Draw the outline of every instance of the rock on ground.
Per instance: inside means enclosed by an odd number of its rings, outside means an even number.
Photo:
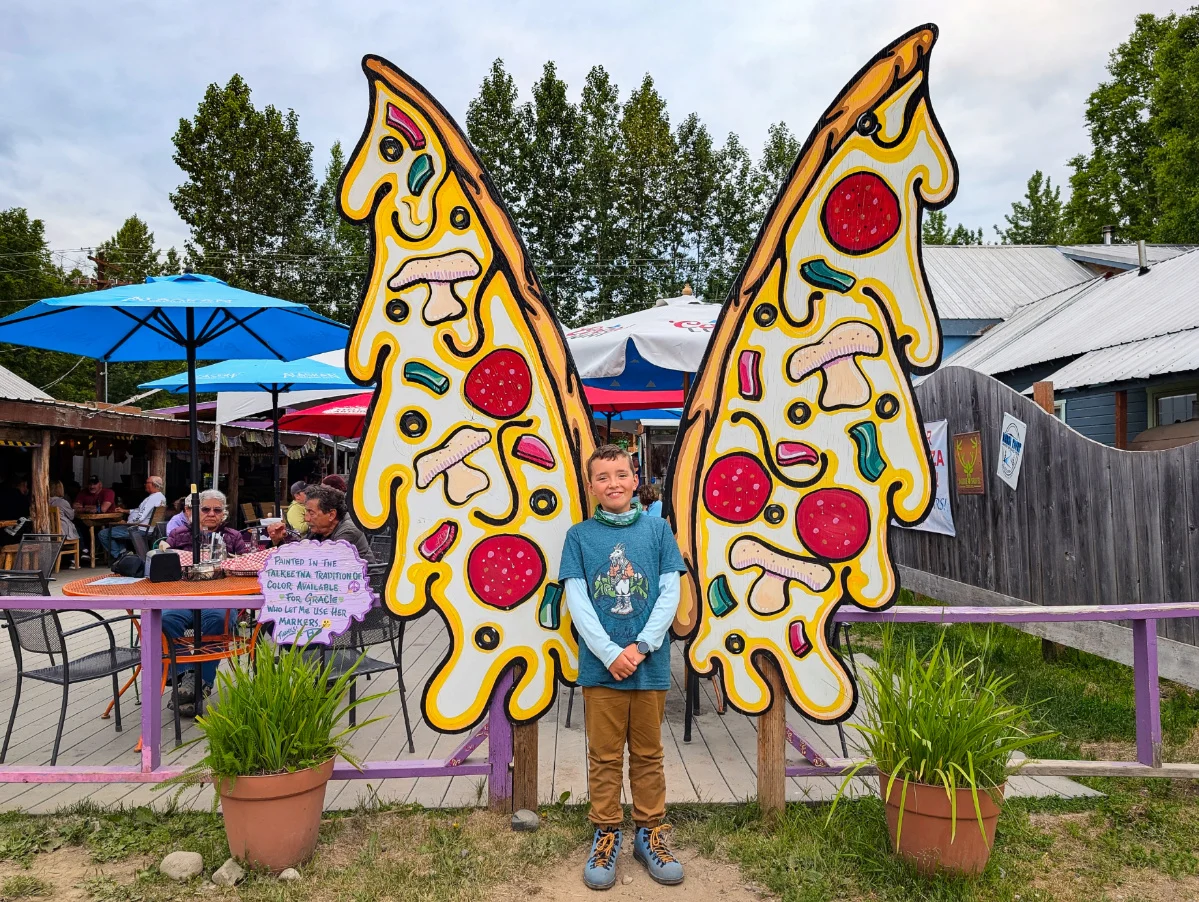
[[[540,820],[536,812],[526,809],[520,809],[512,815],[511,825],[514,831],[523,832],[529,832],[536,831],[539,827]]]
[[[281,881],[298,881],[302,879],[300,873],[294,868],[287,868],[278,875],[278,879]]]
[[[167,855],[160,864],[160,870],[165,876],[178,881],[187,881],[203,873],[203,859],[199,853],[182,851],[176,851]]]
[[[222,886],[233,886],[245,878],[245,870],[235,859],[229,858],[212,876],[212,883]]]

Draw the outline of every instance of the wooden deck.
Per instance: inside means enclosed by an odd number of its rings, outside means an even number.
[[[690,743],[683,743],[684,702],[680,645],[673,655],[674,685],[668,697],[663,733],[669,802],[736,802],[754,797],[756,790],[756,720],[733,712],[717,716],[710,682],[701,680],[703,696]],[[435,733],[420,718],[419,699],[434,665],[443,658],[447,640],[439,618],[431,614],[407,625],[403,661],[417,753],[407,753],[398,692],[360,708],[359,718],[385,717],[355,734],[353,750],[363,760],[444,757],[456,748],[464,737]],[[59,764],[134,764],[141,714],[131,689],[122,700],[124,732],[116,733],[113,720],[99,719],[112,690],[106,680],[72,687]],[[570,727],[566,725],[569,689],[560,692],[554,709],[539,722],[539,794],[542,802],[556,801],[567,792],[572,803],[587,799],[587,775],[581,692],[576,694]],[[417,803],[434,808],[486,804],[485,777],[468,777],[334,782],[327,791],[326,808],[344,809],[379,801]],[[102,806],[165,805],[175,793],[135,784],[0,784],[0,810],[53,811],[85,800]],[[61,697],[59,687],[26,680],[6,764],[48,764]],[[1094,792],[1066,778],[1012,778],[1008,795],[1091,796]],[[841,755],[837,728],[813,725],[789,710],[789,724],[822,754]],[[831,778],[788,778],[787,799],[794,801],[830,800],[839,782]],[[163,699],[163,764],[186,764],[199,756],[199,748],[174,749],[173,723]],[[0,717],[7,717],[15,683],[11,645],[0,641]],[[209,806],[211,788],[185,790],[179,800],[185,806]],[[359,683],[362,693],[394,689],[397,680],[385,674]],[[88,619],[79,614],[63,614],[65,627]],[[859,780],[853,793],[875,791],[869,780]],[[197,735],[190,721],[185,721],[184,741]],[[129,638],[128,624],[119,625],[118,641]],[[859,654],[858,666],[870,666],[869,659]],[[856,731],[846,727],[851,746]],[[798,761],[798,754],[788,749],[788,759]]]

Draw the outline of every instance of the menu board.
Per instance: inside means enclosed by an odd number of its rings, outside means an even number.
[[[354,620],[361,621],[378,599],[370,587],[367,563],[352,544],[344,541],[324,542],[303,540],[278,547],[270,553],[258,577],[264,600],[260,620],[274,622],[273,638],[279,644],[329,643],[333,637],[344,633]]]

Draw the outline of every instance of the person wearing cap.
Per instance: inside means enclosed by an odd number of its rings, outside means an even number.
[[[308,525],[305,519],[305,506],[308,483],[304,481],[297,481],[290,486],[292,500],[285,513],[286,525],[301,536],[307,533]]]
[[[309,531],[307,537],[315,541],[346,541],[355,546],[361,557],[368,563],[376,563],[375,558],[365,535],[349,517],[344,493],[328,485],[310,485],[306,491],[305,516]],[[273,545],[277,546],[299,540],[300,536],[280,521],[268,527],[268,535]]]
[[[111,489],[105,488],[100,477],[93,474],[87,482],[87,487],[79,492],[76,496],[73,506],[76,513],[108,513],[115,507],[115,494]],[[93,557],[90,545],[92,533],[91,529],[81,529],[80,534],[81,557],[91,561]]]
[[[155,508],[166,506],[166,501],[163,491],[164,481],[162,477],[151,475],[146,478],[144,485],[147,496],[136,509],[132,510],[117,507],[116,511],[127,514],[125,522],[101,529],[96,539],[105,549],[114,561],[124,549],[129,539],[129,531],[131,527],[149,527]]]

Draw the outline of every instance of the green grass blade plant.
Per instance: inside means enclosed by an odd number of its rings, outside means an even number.
[[[986,642],[980,656],[967,658],[963,648],[950,649],[941,636],[927,652],[920,655],[913,641],[897,642],[892,625],[883,630],[882,652],[876,667],[868,672],[862,698],[864,721],[859,727],[868,757],[848,773],[840,787],[829,817],[850,781],[867,765],[873,765],[886,776],[885,799],[889,799],[896,781],[902,783],[896,844],[902,834],[903,808],[910,782],[944,787],[951,807],[951,837],[956,835],[957,817],[956,790],[969,789],[980,831],[984,829],[978,793],[986,792],[998,801],[998,790],[1011,770],[1011,754],[1052,737],[1052,733],[1032,734],[1024,727],[1032,719],[1029,705],[1011,702],[1005,697],[1014,679],[989,672],[986,661]]]
[[[206,713],[195,721],[206,747],[206,754],[174,782],[186,783],[293,772],[318,766],[337,755],[358,767],[356,759],[349,753],[349,740],[354,732],[381,719],[377,717],[338,728],[350,711],[390,693],[378,693],[347,701],[352,680],[365,652],[348,671],[334,679],[334,663],[331,654],[323,665],[317,650],[297,645],[278,647],[262,641],[252,662],[234,658],[230,669],[218,672],[215,696]]]

